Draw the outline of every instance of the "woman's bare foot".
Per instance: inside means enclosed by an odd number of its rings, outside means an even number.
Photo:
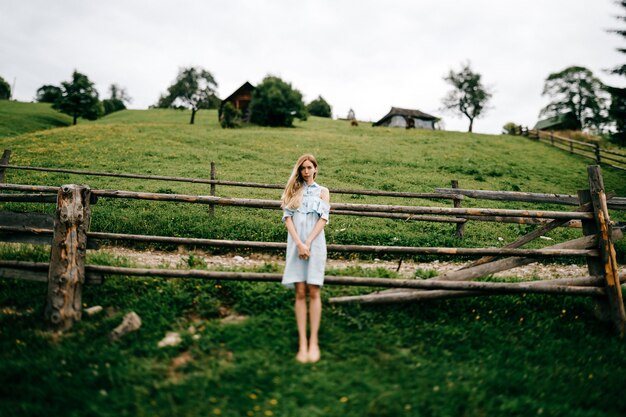
[[[321,353],[318,345],[316,343],[315,345],[311,345],[309,348],[308,357],[308,361],[312,363],[317,363],[320,359]]]
[[[309,356],[307,351],[302,349],[300,350],[299,350],[296,356],[296,360],[301,363],[305,363],[309,361]]]

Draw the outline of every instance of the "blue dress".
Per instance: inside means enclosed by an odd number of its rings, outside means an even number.
[[[309,260],[299,259],[297,247],[290,234],[288,234],[285,269],[282,280],[282,284],[289,288],[294,288],[294,283],[299,282],[321,286],[323,285],[327,252],[324,229],[318,235],[311,244]],[[320,218],[328,221],[329,217],[330,205],[320,198],[321,188],[316,182],[310,185],[304,184],[302,203],[298,209],[283,209],[283,222],[287,217],[291,217],[296,231],[302,242],[306,240],[315,225]]]

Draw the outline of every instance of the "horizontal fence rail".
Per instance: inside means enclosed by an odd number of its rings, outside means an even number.
[[[336,212],[340,214],[342,210],[368,212],[402,213],[407,214],[424,214],[490,216],[519,217],[525,217],[549,219],[567,219],[572,220],[593,219],[593,214],[586,212],[573,212],[530,210],[498,209],[484,208],[462,208],[440,207],[408,206],[369,204],[333,203],[331,207],[331,212]],[[280,201],[271,200],[231,198],[221,197],[192,195],[137,192],[118,190],[95,190],[91,190],[91,195],[99,197],[132,199],[218,205],[257,208],[280,209]],[[0,184],[0,189],[39,191],[57,191],[60,187],[44,187],[7,184]]]
[[[443,255],[498,256],[552,257],[569,256],[585,256],[596,257],[600,255],[596,249],[522,249],[500,248],[462,248],[428,247],[388,246],[327,244],[327,250],[331,252],[337,252],[387,254],[438,254]],[[278,242],[242,241],[194,238],[183,238],[164,236],[125,234],[94,232],[87,232],[87,238],[101,240],[123,240],[147,243],[180,244],[199,246],[251,248],[262,249],[278,249],[283,250],[287,247],[286,243]],[[0,226],[0,232],[28,232],[36,234],[52,235],[53,231],[49,229],[24,228]]]
[[[607,294],[603,288],[583,286],[557,285],[547,285],[543,286],[530,283],[469,282],[457,281],[417,280],[339,276],[325,276],[325,285],[361,286],[368,287],[395,288],[404,288],[430,290],[480,290],[498,294],[517,294],[524,293],[555,294],[589,296],[601,296]],[[88,273],[144,277],[205,279],[223,281],[280,282],[283,274],[275,273],[229,272],[215,271],[159,269],[118,267],[95,265],[86,265],[84,270]],[[0,267],[46,270],[48,263],[41,263],[5,261],[0,260]]]
[[[26,166],[10,165],[4,165],[0,164],[0,169],[10,169],[65,173],[84,175],[113,177],[137,179],[167,181],[227,186],[272,189],[283,190],[286,185],[249,182],[243,182],[185,177],[120,173],[113,173],[89,171]],[[404,192],[377,190],[363,190],[353,189],[331,188],[330,193],[361,195],[412,198],[441,199],[463,199],[463,196],[455,193],[426,193]]]
[[[582,157],[593,160],[598,164],[606,165],[621,170],[626,170],[626,153],[616,151],[600,147],[598,143],[591,143],[560,136],[551,131],[530,130],[520,126],[514,133],[549,144],[557,148]]]

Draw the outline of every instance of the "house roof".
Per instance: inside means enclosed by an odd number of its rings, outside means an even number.
[[[222,101],[224,102],[228,101],[234,97],[245,91],[251,91],[255,89],[255,88],[252,84],[247,81],[246,82],[225,99]]]
[[[543,130],[558,126],[564,124],[570,124],[573,116],[570,111],[567,113],[559,114],[559,115],[544,119],[538,121],[532,129],[539,130]]]
[[[437,121],[441,119],[437,117],[430,115],[419,110],[398,108],[392,107],[388,114],[381,118],[378,122],[374,123],[374,127],[380,125],[392,117],[397,115],[402,116],[416,118],[426,120],[430,120]]]

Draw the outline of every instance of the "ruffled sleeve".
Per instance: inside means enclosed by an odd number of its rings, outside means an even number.
[[[329,221],[330,205],[325,201],[320,199],[316,211],[319,214],[320,218],[324,219],[328,222]]]
[[[287,208],[283,208],[283,214],[282,221],[285,222],[286,218],[289,217],[293,217],[294,213],[295,215],[296,210]]]

